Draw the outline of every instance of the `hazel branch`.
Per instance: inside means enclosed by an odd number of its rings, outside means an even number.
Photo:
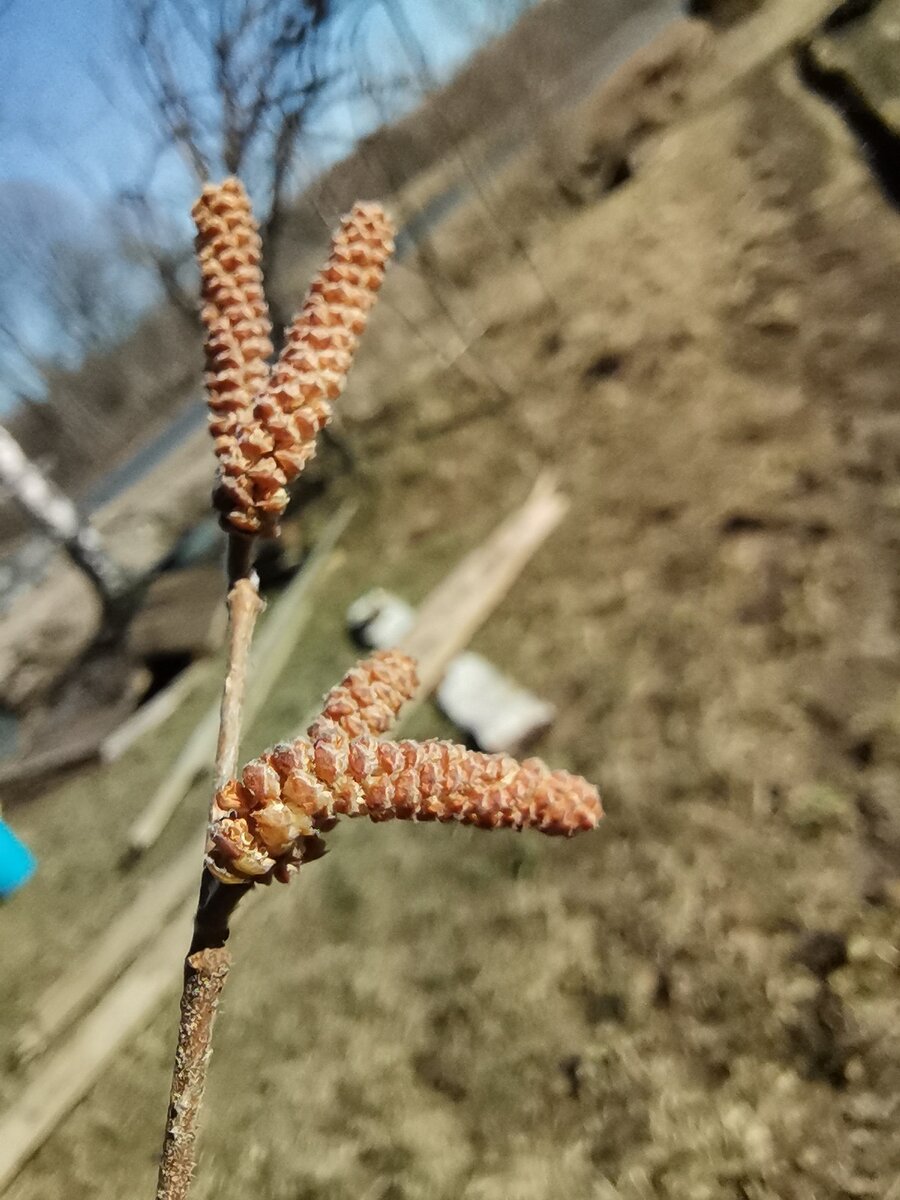
[[[261,246],[248,198],[239,180],[206,186],[194,209],[202,284],[210,426],[219,465],[214,501],[229,536],[227,568],[230,632],[215,770],[217,792],[211,809],[210,830],[222,819],[216,803],[237,765],[250,645],[261,604],[252,567],[256,534],[274,535],[287,502],[286,486],[314,453],[314,438],[330,417],[332,400],[340,393],[392,247],[390,222],[378,205],[357,205],[340,226],[326,267],[315,279],[304,306],[287,335],[286,347],[270,379],[271,331],[260,266]],[[192,942],[186,961],[178,1039],[156,1200],[185,1200],[194,1170],[196,1137],[218,1003],[231,964],[226,945],[232,912],[252,883],[246,879],[229,888],[204,867]],[[331,695],[322,722],[344,738],[355,722],[374,730],[392,703],[399,707],[409,688],[408,669],[394,677],[386,667],[384,678],[373,679],[367,692],[362,681],[350,677]],[[291,864],[309,861],[324,851],[314,833],[290,846]]]
[[[229,622],[229,637],[226,676],[223,691],[215,765],[215,786],[218,790],[236,772],[239,749],[250,649],[257,618],[263,607],[254,578],[238,578],[228,595]]]
[[[175,1060],[158,1182],[157,1200],[185,1200],[195,1166],[195,1147],[202,1099],[205,1088],[212,1037],[220,996],[230,970],[231,958],[225,946],[229,931],[229,918],[245,889],[233,889],[233,895],[226,895],[216,880],[204,869],[190,950],[186,959]],[[243,577],[236,580],[228,595],[229,638],[215,766],[215,785],[218,789],[235,771],[238,756],[250,647],[256,620],[262,607],[254,577]],[[214,799],[211,820],[215,815]]]
[[[188,1193],[195,1164],[195,1144],[213,1031],[220,998],[230,967],[230,957],[225,949],[209,949],[187,957],[185,964],[185,979],[181,1001],[179,1030],[169,1107],[158,1181],[157,1200],[184,1200]]]

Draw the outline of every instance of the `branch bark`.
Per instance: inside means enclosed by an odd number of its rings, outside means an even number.
[[[157,1200],[186,1200],[196,1161],[196,1139],[211,1050],[211,1041],[220,998],[230,967],[230,955],[226,948],[232,911],[249,887],[223,888],[204,868],[194,923],[193,938],[185,964],[179,1028],[168,1113],[158,1179]],[[249,653],[257,617],[262,607],[252,563],[252,542],[234,536],[229,540],[228,569],[230,588],[228,599],[230,623],[227,670],[221,706],[215,769],[216,787],[234,775],[237,766]]]
[[[230,968],[230,956],[226,948],[201,950],[186,959],[178,1042],[157,1195],[158,1200],[180,1200],[187,1195],[194,1169],[197,1128],[211,1050],[211,1040],[220,997]]]
[[[237,764],[250,648],[257,617],[262,608],[256,583],[248,576],[237,580],[229,594],[229,627],[228,666],[221,703],[214,786],[217,790],[234,775]]]

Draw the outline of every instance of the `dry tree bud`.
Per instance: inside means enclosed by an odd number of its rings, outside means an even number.
[[[287,488],[314,454],[316,437],[331,418],[332,403],[342,392],[355,350],[384,275],[385,266],[393,250],[393,226],[379,204],[357,203],[343,221],[333,240],[329,260],[313,281],[304,305],[286,334],[286,344],[267,385],[256,398],[251,415],[245,415],[216,446],[220,456],[220,480],[213,498],[227,529],[273,536],[288,501]]]
[[[251,420],[253,400],[265,385],[269,372],[267,361],[272,352],[271,327],[263,290],[260,238],[248,197],[239,179],[230,178],[219,184],[207,184],[192,210],[197,229],[196,250],[200,267],[203,304],[201,315],[206,331],[206,381],[210,414],[210,430],[220,451],[220,440],[233,438]],[[227,439],[221,449],[229,448]]]
[[[535,757],[520,764],[505,754],[482,754],[444,741],[380,741],[368,731],[355,735],[339,722],[349,717],[351,730],[368,723],[360,714],[369,712],[376,728],[383,727],[388,712],[396,713],[409,680],[400,678],[402,659],[389,657],[363,664],[326,698],[340,719],[323,715],[311,726],[308,737],[277,746],[245,767],[240,778],[223,786],[216,799],[219,815],[211,829],[207,868],[223,882],[238,883],[275,877],[285,882],[301,863],[323,853],[319,834],[329,830],[339,816],[367,816],[372,820],[455,821],[483,828],[535,829],[546,834],[568,836],[595,828],[603,814],[598,793],[587,781],[563,771],[552,771]],[[359,696],[379,670],[384,691],[380,697]],[[382,678],[394,672],[392,685]]]

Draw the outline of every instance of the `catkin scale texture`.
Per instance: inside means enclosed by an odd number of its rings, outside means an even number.
[[[261,272],[261,243],[247,194],[239,180],[230,178],[219,184],[207,184],[194,206],[193,215],[197,229],[196,248],[201,275],[202,320],[206,330],[206,383],[209,401],[211,430],[214,437],[233,436],[250,414],[253,400],[268,378],[268,358],[272,354],[271,331]]]
[[[551,769],[534,757],[520,764],[508,755],[476,753],[445,741],[380,741],[376,735],[386,729],[416,688],[414,664],[403,655],[388,651],[359,664],[326,698],[323,713],[310,727],[307,737],[280,745],[246,765],[239,780],[231,780],[217,795],[217,817],[211,828],[207,867],[226,884],[274,877],[286,881],[313,850],[322,853],[319,838],[340,816],[466,823],[484,829],[534,829],[545,834],[568,836],[595,828],[603,813],[596,789],[580,777]]]
[[[307,732],[311,741],[332,735],[335,726],[351,738],[365,734],[378,735],[388,730],[406,702],[415,696],[418,685],[416,666],[412,658],[395,650],[376,652],[352,668],[338,685],[329,692],[323,702],[322,712]]]
[[[255,322],[263,291],[251,271],[258,266],[257,246],[244,232],[227,231],[235,244],[226,241],[218,211],[212,224],[219,236],[214,251],[226,257],[218,265],[237,273],[225,282],[208,266],[210,281],[203,294],[210,301],[208,349],[211,426],[220,466],[214,500],[224,528],[244,534],[274,536],[289,499],[287,488],[314,455],[318,435],[331,418],[333,404],[343,390],[359,337],[364,329],[393,248],[393,226],[379,204],[359,203],[344,217],[332,243],[330,258],[313,281],[303,306],[286,332],[284,349],[270,373],[266,370],[249,398],[239,359],[248,346],[254,355],[263,347]],[[245,340],[238,346],[232,329],[215,315],[225,297]],[[233,293],[232,278],[238,278],[244,290],[240,299]],[[248,262],[239,262],[241,252],[248,254]]]

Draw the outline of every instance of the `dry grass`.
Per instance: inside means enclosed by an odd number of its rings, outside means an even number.
[[[896,221],[834,117],[801,90],[787,64],[765,69],[713,110],[665,138],[634,181],[603,203],[541,221],[532,248],[554,308],[521,262],[474,273],[463,299],[487,327],[478,352],[515,370],[515,400],[492,410],[450,371],[406,387],[393,359],[361,361],[353,439],[373,469],[366,511],[348,546],[348,568],[248,750],[284,732],[350,656],[339,635],[341,605],[373,581],[417,598],[548,461],[557,465],[574,499],[572,514],[476,644],[559,705],[563,715],[540,749],[547,758],[598,779],[611,808],[605,832],[574,847],[442,830],[340,830],[337,852],[251,914],[236,936],[238,961],[218,1032],[198,1197],[255,1195],[266,1200],[526,1200],[673,1197],[798,1200],[889,1195],[900,1172],[895,1126],[900,1067],[897,942],[900,754],[898,716],[896,397],[900,243]],[[58,837],[60,822],[84,805],[95,784],[81,780],[21,813],[20,827],[44,859],[42,876],[2,917],[9,951],[0,1004],[10,1027],[51,970],[29,947],[60,945],[59,907],[81,915],[65,941],[86,944],[120,893],[112,872],[116,846],[166,732],[99,780],[105,837]],[[174,1010],[156,1020],[10,1189],[10,1200],[99,1199],[150,1190]],[[849,960],[823,984],[806,965],[815,930],[842,937]],[[400,338],[383,312],[371,332],[387,349]],[[386,308],[403,293],[400,271],[385,289]]]

